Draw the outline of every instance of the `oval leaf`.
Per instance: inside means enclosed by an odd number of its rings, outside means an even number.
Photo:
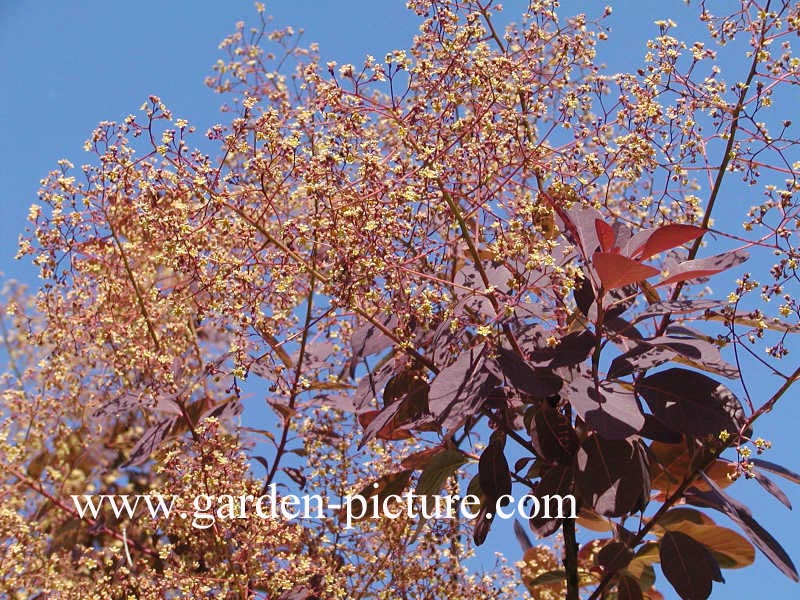
[[[684,533],[673,531],[668,531],[661,540],[660,547],[661,566],[665,576],[679,595],[685,600],[704,600],[710,596],[713,581],[723,582],[719,567],[708,549],[703,545]]]

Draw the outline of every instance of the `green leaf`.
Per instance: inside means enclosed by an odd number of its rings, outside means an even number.
[[[459,467],[467,462],[467,457],[460,451],[453,449],[447,449],[433,456],[433,457],[424,468],[419,478],[415,491],[418,496],[438,494],[441,490],[447,480]]]

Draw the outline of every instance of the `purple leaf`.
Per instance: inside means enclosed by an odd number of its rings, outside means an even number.
[[[596,561],[606,572],[616,572],[625,568],[633,558],[634,554],[627,544],[617,541],[611,541],[602,547],[596,557]]]
[[[708,548],[691,537],[679,531],[667,531],[663,536],[660,542],[660,557],[662,570],[665,576],[679,595],[685,600],[705,600],[710,595],[712,588],[712,581],[724,582],[719,566]]]
[[[392,340],[387,336],[377,327],[370,323],[366,323],[354,331],[351,338],[352,358],[354,363],[360,359],[379,352],[389,347],[393,344]],[[397,319],[395,315],[386,315],[373,319],[391,331],[397,324]]]
[[[783,548],[753,517],[749,508],[723,492],[715,482],[704,473],[700,474],[711,488],[711,492],[702,492],[696,491],[692,493],[692,500],[699,500],[701,504],[706,505],[721,511],[738,524],[747,536],[781,572],[791,579],[796,582],[800,581],[797,571],[791,559]]]
[[[714,380],[700,373],[680,368],[672,368],[651,375],[639,381],[636,390],[646,401],[652,412],[663,424],[675,431],[699,437],[708,435],[717,436],[723,429],[732,432],[739,431],[744,424],[745,418],[743,409],[739,401],[731,391]]]
[[[540,481],[536,484],[533,492],[536,497],[541,498],[545,496],[566,496],[575,493],[574,468],[560,465],[547,468],[542,472]],[[551,516],[548,518],[544,516],[544,511],[541,511],[528,522],[532,531],[539,537],[546,537],[558,530],[563,519]]]
[[[585,440],[577,454],[578,479],[577,483],[584,501],[601,515],[616,517],[626,515],[644,508],[650,496],[650,481],[646,455],[638,441],[630,442],[623,440],[606,440],[597,435],[592,435]]]
[[[562,394],[582,419],[603,438],[610,440],[618,440],[627,438],[639,432],[644,425],[645,420],[633,394],[625,391],[613,383],[605,382],[601,383],[599,390],[595,388],[594,381],[588,376],[578,378],[567,384]]]
[[[532,352],[529,360],[538,366],[548,366],[553,369],[567,366],[572,367],[583,362],[594,348],[596,339],[593,333],[589,331],[572,332],[565,336],[553,347],[541,347]],[[527,345],[524,349],[528,351]]]
[[[749,461],[758,467],[781,476],[795,483],[800,484],[800,474],[790,470],[780,465],[761,459],[753,458]]]
[[[386,384],[394,374],[395,370],[392,362],[388,361],[375,371],[368,372],[360,381],[354,394],[353,403],[358,412],[370,404],[372,400],[378,398]]]
[[[543,399],[557,393],[562,385],[561,379],[550,370],[539,367],[533,367],[526,362],[514,351],[502,347],[498,350],[499,355],[497,361],[500,369],[512,386],[518,391],[538,399]]]
[[[626,574],[621,574],[618,579],[617,588],[617,600],[645,600],[638,580],[631,576]]]
[[[636,317],[636,322],[646,318],[671,314],[685,314],[689,313],[715,309],[725,305],[726,301],[712,300],[687,300],[667,301],[658,303],[651,305]]]
[[[742,250],[737,250],[707,258],[684,261],[672,269],[668,277],[657,284],[659,286],[691,280],[715,274],[733,267],[742,263],[749,257],[748,253]]]
[[[792,505],[786,494],[770,479],[758,470],[753,470],[752,472],[753,476],[760,485],[763,488],[772,495],[786,507],[790,510],[792,510]]]
[[[146,430],[131,451],[127,461],[121,465],[122,468],[139,465],[143,464],[157,447],[167,438],[178,419],[177,417],[172,417],[161,421]]]
[[[568,418],[546,403],[542,403],[536,412],[530,426],[531,443],[543,461],[551,464],[570,464],[578,446],[578,440],[574,430]]]
[[[429,395],[429,410],[443,427],[449,431],[453,431],[462,425],[467,418],[473,416],[485,400],[484,385],[491,374],[484,368],[485,356],[485,346],[483,344],[463,351],[454,363],[439,372],[430,384]]]
[[[607,376],[609,379],[614,379],[628,375],[637,370],[644,370],[661,365],[673,359],[676,353],[668,348],[651,346],[645,343],[641,343],[630,350],[612,360]]]
[[[402,406],[402,402],[395,402],[381,410],[369,424],[365,427],[363,435],[358,447],[361,448],[377,435],[396,415]]]
[[[494,505],[498,498],[511,493],[512,483],[508,464],[504,454],[504,445],[498,438],[494,438],[482,453],[479,460],[478,471],[480,488],[487,497],[487,503]]]
[[[600,244],[597,233],[595,224],[597,220],[604,220],[600,212],[592,208],[572,208],[566,211],[567,216],[571,223],[574,227],[579,237],[576,241],[579,245],[582,256],[585,260],[589,260]],[[563,225],[559,228],[563,231],[568,230]]]

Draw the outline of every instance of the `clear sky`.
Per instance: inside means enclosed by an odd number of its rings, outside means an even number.
[[[35,274],[28,261],[14,262],[17,235],[24,227],[28,206],[35,201],[39,180],[63,157],[78,165],[87,160],[81,146],[99,120],[119,120],[136,111],[149,94],[158,94],[176,115],[187,119],[202,130],[221,119],[216,110],[222,100],[202,84],[220,54],[216,43],[233,30],[235,21],[256,19],[251,1],[190,0],[115,2],[106,0],[40,1],[0,0],[0,255],[0,273],[36,285]],[[319,41],[323,59],[357,63],[365,53],[380,57],[391,49],[407,47],[418,26],[417,16],[405,9],[403,0],[278,0],[267,3],[267,11],[275,15],[276,23],[305,29],[307,41]],[[669,17],[688,27],[691,14],[680,1],[666,2],[626,0],[620,2],[608,1],[616,10],[610,21],[613,30],[603,58],[616,70],[634,67],[643,54],[646,37],[658,34],[652,20]],[[712,598],[800,598],[800,586],[789,581],[759,554],[755,566],[741,571],[724,571],[728,585],[716,585]],[[752,482],[741,482],[732,487],[733,495],[751,505],[756,518],[782,542],[794,559],[800,564],[800,516],[785,509]],[[775,449],[766,457],[800,471],[800,454],[795,450],[800,411],[796,392],[779,404],[776,412],[760,421],[761,434],[773,441]],[[484,548],[505,551],[512,561],[519,557],[519,547],[508,532],[494,531]],[[800,494],[797,488],[778,480],[795,505],[800,505]],[[675,597],[661,575],[658,586],[668,599]],[[506,1],[506,11],[512,16],[519,12],[520,2]],[[600,13],[603,3],[578,3]],[[723,517],[713,514],[714,519],[724,524]]]

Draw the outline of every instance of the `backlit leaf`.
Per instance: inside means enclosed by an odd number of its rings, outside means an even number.
[[[595,219],[595,226],[596,232],[601,249],[604,252],[611,252],[615,246],[616,240],[616,234],[611,226],[601,219]]]
[[[702,235],[705,230],[697,226],[682,224],[670,224],[654,229],[645,242],[638,248],[632,249],[629,256],[641,260],[645,260],[664,251],[681,245],[694,240]]]
[[[592,262],[605,290],[610,290],[658,275],[659,270],[651,266],[642,264],[636,261],[618,254],[598,252],[592,256]]]
[[[721,568],[740,568],[751,565],[755,559],[755,548],[742,536],[730,529],[712,524],[699,524],[684,520],[674,519],[668,523],[658,522],[668,531],[677,531],[685,534],[700,542],[710,550]]]

